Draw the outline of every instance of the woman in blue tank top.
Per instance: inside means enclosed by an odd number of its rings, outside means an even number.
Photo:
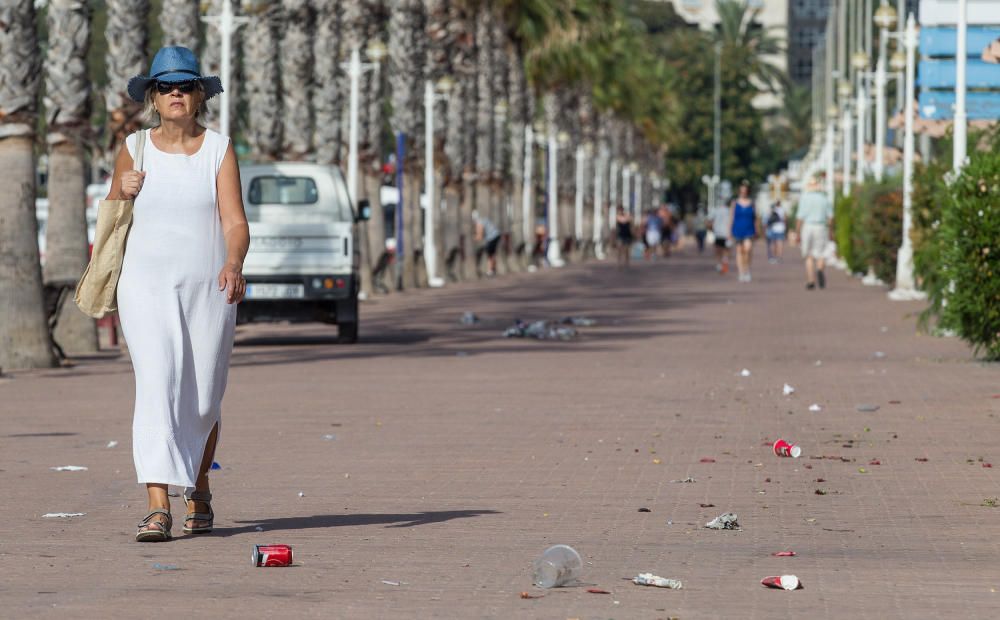
[[[757,228],[758,224],[754,204],[750,196],[750,186],[748,181],[744,180],[739,187],[739,193],[731,208],[732,236],[737,252],[737,263],[740,282],[751,282],[750,270],[753,242],[758,233]]]

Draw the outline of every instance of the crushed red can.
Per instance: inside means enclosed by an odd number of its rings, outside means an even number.
[[[275,544],[268,545],[254,545],[252,555],[252,562],[255,567],[283,567],[292,565],[293,561],[293,556],[292,549],[289,545]]]
[[[773,450],[775,455],[783,457],[787,457],[798,458],[802,452],[801,448],[796,444],[790,443],[783,439],[778,439],[773,445]]]
[[[779,576],[766,577],[761,581],[761,585],[770,588],[789,590],[803,589],[803,586],[795,575],[783,575]]]

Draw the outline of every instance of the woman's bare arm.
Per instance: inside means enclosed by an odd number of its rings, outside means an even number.
[[[133,200],[141,189],[144,178],[146,172],[138,172],[133,170],[134,161],[127,147],[123,144],[117,156],[107,200]]]
[[[228,303],[239,303],[245,294],[245,281],[242,276],[243,263],[249,248],[249,228],[242,199],[241,185],[237,158],[231,142],[221,165],[217,180],[217,187],[220,217],[227,253],[225,265],[219,275],[220,290],[226,289]]]

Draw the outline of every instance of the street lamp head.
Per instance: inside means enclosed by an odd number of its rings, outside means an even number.
[[[875,12],[873,20],[875,24],[880,28],[890,30],[894,28],[897,22],[897,11],[889,4],[883,2]]]
[[[899,72],[905,70],[906,66],[906,54],[901,51],[897,51],[892,54],[890,61],[890,67],[895,71]]]
[[[851,58],[851,62],[853,67],[858,70],[862,70],[866,69],[869,65],[869,58],[867,53],[859,50],[853,54]]]
[[[852,90],[851,83],[847,80],[840,80],[838,84],[838,94],[841,99],[845,99],[850,97]]]
[[[380,63],[388,54],[388,50],[385,44],[377,39],[373,39],[368,45],[365,52],[368,59],[376,63]]]
[[[831,104],[827,110],[827,114],[828,118],[832,119],[836,119],[838,116],[838,106]]]
[[[557,141],[560,146],[565,146],[569,141],[570,137],[568,133],[564,131],[560,131],[557,135]]]
[[[435,89],[439,94],[446,95],[452,91],[455,85],[455,80],[451,76],[445,75],[438,80],[435,85]]]

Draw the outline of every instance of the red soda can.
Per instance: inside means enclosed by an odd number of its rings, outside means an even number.
[[[252,555],[252,562],[255,567],[279,567],[290,566],[293,562],[293,557],[292,548],[287,545],[275,544],[273,545],[254,545]]]
[[[790,443],[783,439],[778,439],[773,446],[773,450],[776,456],[798,458],[801,454],[802,450],[798,445]]]

